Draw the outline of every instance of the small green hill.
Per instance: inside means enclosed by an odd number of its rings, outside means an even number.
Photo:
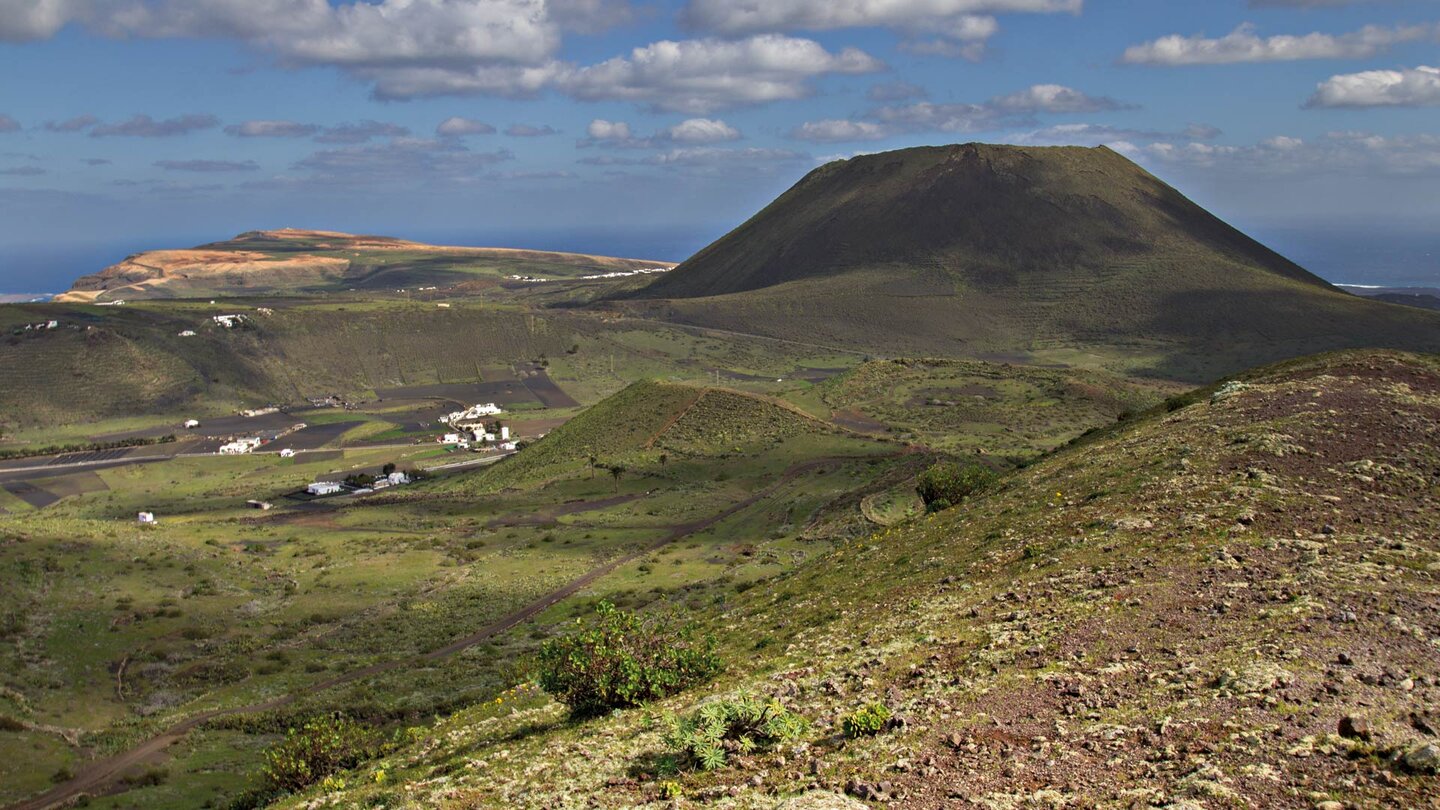
[[[741,452],[791,437],[833,431],[831,427],[784,403],[728,389],[644,380],[633,384],[588,409],[484,476],[484,485],[511,486],[588,470],[591,457],[600,465],[625,464],[632,459],[655,460],[661,453],[674,458]]]
[[[995,358],[1122,367],[1177,379],[1208,380],[1255,364],[1330,349],[1366,346],[1440,350],[1440,316],[1347,295],[1228,225],[1132,162],[1108,148],[1024,147],[966,144],[908,149],[858,157],[818,167],[758,214],[663,277],[627,297],[626,308],[653,317],[810,343],[856,348],[892,355]]]

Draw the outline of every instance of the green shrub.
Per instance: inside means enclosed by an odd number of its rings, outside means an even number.
[[[777,701],[767,702],[753,696],[745,695],[733,700],[718,700],[704,704],[691,716],[686,718],[670,717],[664,743],[671,751],[672,763],[675,768],[696,767],[706,770],[713,770],[724,766],[731,753],[747,754],[756,751],[769,749],[796,739],[805,731],[807,724],[803,718],[787,710]]]
[[[885,729],[892,716],[891,710],[882,703],[874,702],[860,708],[845,717],[842,722],[842,730],[846,736],[853,739],[865,736],[872,736]]]
[[[540,687],[566,705],[576,717],[594,716],[614,709],[634,707],[653,699],[665,697],[713,677],[721,668],[712,638],[697,639],[691,626],[677,626],[671,618],[643,619],[631,612],[623,611],[604,601],[597,608],[594,624],[583,626],[574,634],[544,642],[539,653]]]
[[[997,475],[988,468],[980,465],[963,465],[951,462],[939,462],[928,469],[917,478],[916,490],[924,502],[928,512],[936,512],[955,506],[968,496],[984,490],[994,483]]]
[[[381,754],[382,740],[374,730],[338,715],[328,715],[309,720],[299,727],[290,729],[285,739],[265,752],[264,776],[269,787],[278,792],[294,792],[305,788],[335,773],[353,768]]]

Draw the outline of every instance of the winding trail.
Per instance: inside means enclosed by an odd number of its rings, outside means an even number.
[[[710,517],[672,526],[668,534],[642,548],[595,567],[576,579],[469,635],[459,638],[444,646],[419,655],[378,663],[309,685],[295,692],[260,703],[239,707],[215,709],[199,713],[179,722],[153,737],[122,753],[82,765],[74,777],[39,795],[9,806],[6,810],[47,810],[64,806],[85,796],[107,795],[122,792],[121,780],[127,771],[150,760],[205,722],[219,717],[257,713],[287,706],[301,697],[318,693],[371,676],[445,658],[514,628],[621,567],[692,534],[705,530],[771,496],[804,473],[825,465],[877,456],[829,456],[798,463],[787,468],[777,480],[759,491]]]

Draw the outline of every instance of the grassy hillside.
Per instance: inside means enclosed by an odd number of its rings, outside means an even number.
[[[716,682],[654,705],[576,724],[522,678],[502,699],[458,713],[420,734],[417,742],[347,775],[345,788],[315,789],[281,806],[311,806],[316,799],[338,806],[441,807],[707,805],[766,808],[894,806],[915,807],[1422,807],[1436,796],[1436,702],[1440,697],[1435,575],[1440,559],[1436,469],[1440,469],[1440,364],[1434,357],[1368,352],[1331,355],[1283,364],[1189,396],[1050,456],[953,510],[886,529],[812,561],[771,584],[693,614],[720,638],[728,672]],[[800,739],[769,753],[734,753],[725,768],[661,775],[663,711],[689,711],[712,698],[746,693],[772,698],[810,722]],[[842,717],[871,702],[884,704],[898,719],[875,735],[849,739],[838,730]]]
[[[1088,430],[1144,410],[1171,394],[1183,392],[1184,386],[1155,384],[1105,373],[1075,369],[1056,369],[934,358],[871,361],[819,385],[806,399],[818,399],[836,421],[861,429],[887,432],[897,438],[952,452],[1028,458],[1053,449]]]
[[[1106,365],[1190,380],[1207,380],[1261,362],[1327,349],[1364,346],[1440,349],[1440,317],[1344,294],[1227,225],[1124,157],[1106,148],[965,145],[900,150],[830,163],[815,170],[757,215],[671,272],[631,295],[627,307],[664,319],[888,354],[1010,358]]]
[[[565,316],[537,317],[515,309],[469,302],[438,310],[433,304],[355,299],[321,303],[253,299],[212,305],[201,302],[142,303],[110,308],[79,304],[14,305],[0,310],[0,429],[75,423],[115,416],[176,413],[187,408],[215,414],[240,406],[297,402],[308,396],[372,396],[376,388],[479,381],[485,367],[502,367],[548,354],[559,355],[576,342],[577,330]],[[243,313],[249,320],[242,327],[227,329],[211,321],[215,314]],[[24,331],[23,325],[58,320],[58,329]]]
[[[511,275],[560,278],[670,266],[670,263],[533,250],[437,246],[391,238],[305,230],[250,231],[232,239],[187,249],[159,250],[133,255],[92,275],[82,277],[56,300],[77,302],[333,292],[357,289],[378,290],[424,286],[451,287],[485,281],[494,282]]]
[[[732,390],[643,380],[589,408],[513,458],[484,474],[481,479],[487,486],[514,486],[534,483],[556,476],[589,471],[589,459],[593,457],[599,465],[611,466],[658,459],[662,454],[677,460],[692,456],[748,452],[791,438],[836,431],[832,427],[779,402]]]

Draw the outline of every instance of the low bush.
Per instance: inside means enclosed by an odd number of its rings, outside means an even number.
[[[694,767],[711,770],[723,767],[731,754],[744,754],[766,750],[794,740],[804,733],[807,725],[803,718],[787,710],[777,701],[766,701],[746,695],[733,700],[718,700],[704,704],[690,717],[670,717],[663,742],[670,750],[670,765],[675,769]]]
[[[886,728],[892,716],[892,712],[885,704],[876,702],[865,705],[846,716],[842,721],[842,729],[846,737],[854,739],[864,736],[874,736]]]
[[[380,755],[382,748],[382,738],[374,730],[338,715],[328,715],[309,720],[299,727],[290,729],[285,738],[265,752],[264,776],[269,787],[276,792],[293,792],[301,790],[333,774],[353,768]]]
[[[651,700],[672,695],[692,685],[711,679],[722,668],[711,638],[698,638],[690,625],[677,625],[672,617],[643,619],[632,612],[622,611],[607,601],[598,605],[593,623],[587,625],[577,619],[580,629],[573,634],[545,642],[539,653],[539,686],[567,706],[575,717],[594,716],[615,709],[634,707]]]
[[[951,462],[938,462],[917,477],[916,490],[924,502],[928,512],[935,512],[947,509],[960,503],[964,498],[982,491],[991,486],[996,479],[996,474],[987,467],[973,464],[963,465]]]

